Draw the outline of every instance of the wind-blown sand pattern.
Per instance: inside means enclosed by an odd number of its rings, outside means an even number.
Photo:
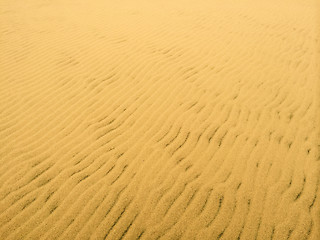
[[[65,0],[44,1],[40,0],[2,0],[0,6],[0,239],[232,239],[320,239],[320,192],[319,183],[320,110],[319,60],[320,26],[319,1],[313,0],[252,1],[248,0],[174,0],[170,1],[150,0],[85,1]]]

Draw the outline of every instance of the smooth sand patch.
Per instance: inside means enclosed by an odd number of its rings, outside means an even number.
[[[319,2],[310,0],[257,1],[247,0],[180,0],[164,1],[156,0],[78,1],[2,0],[0,7],[0,239],[135,239],[320,239],[319,141],[320,137],[319,18]]]

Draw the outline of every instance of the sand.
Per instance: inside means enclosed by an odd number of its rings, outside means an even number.
[[[315,239],[320,239],[320,160],[319,156],[320,136],[320,2],[315,0],[164,0],[62,0],[1,0],[0,8],[0,239],[201,239]]]

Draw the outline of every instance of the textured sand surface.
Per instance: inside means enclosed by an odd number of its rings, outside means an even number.
[[[319,59],[320,27],[319,2],[315,0],[170,0],[51,0],[0,0],[0,239],[227,239],[320,239],[319,138],[320,128]]]

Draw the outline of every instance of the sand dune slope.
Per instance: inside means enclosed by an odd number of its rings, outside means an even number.
[[[256,239],[320,239],[320,190],[319,186],[320,92],[320,38],[319,3],[315,0],[285,0],[279,1],[223,0],[119,0],[115,1],[97,0],[25,0],[2,0],[0,7],[0,239]]]

